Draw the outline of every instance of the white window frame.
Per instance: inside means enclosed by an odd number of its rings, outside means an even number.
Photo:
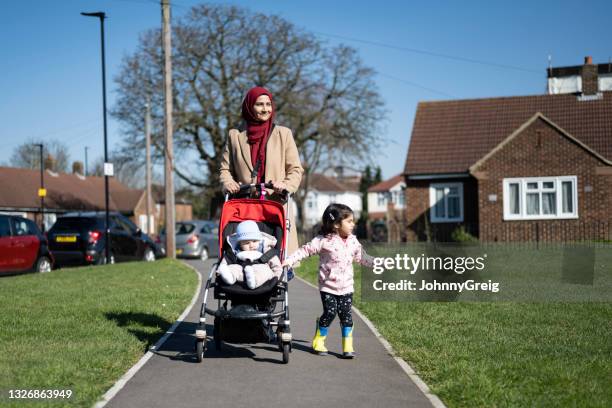
[[[504,220],[512,221],[513,220],[535,220],[558,219],[578,219],[578,193],[577,176],[557,176],[555,177],[539,177],[517,178],[509,178],[503,179],[503,202]],[[540,183],[549,182],[554,182],[554,186],[556,195],[556,214],[527,215],[527,183],[532,183],[534,182]],[[572,182],[572,202],[573,212],[562,213],[562,198],[562,182]],[[510,184],[519,184],[519,204],[520,214],[510,214]],[[542,201],[540,198],[540,212],[542,212]],[[538,187],[538,191],[541,197],[542,188]]]
[[[387,192],[377,192],[377,206],[380,207],[386,207],[388,202]]]
[[[396,202],[397,207],[402,208],[406,207],[405,206],[405,192],[403,189],[397,191],[397,204]]]
[[[464,198],[463,183],[459,182],[453,182],[451,183],[432,183],[429,185],[430,199],[430,222],[435,223],[464,222]],[[453,187],[457,187],[459,199],[459,217],[452,218],[448,217],[448,190]],[[439,189],[444,187],[444,195],[445,217],[439,217],[435,215],[436,195],[436,189]]]

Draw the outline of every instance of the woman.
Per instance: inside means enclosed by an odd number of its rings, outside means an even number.
[[[275,108],[271,93],[263,87],[255,87],[249,90],[242,103],[242,116],[246,125],[241,129],[230,129],[229,134],[221,162],[220,171],[220,180],[223,185],[223,190],[232,193],[238,192],[241,184],[272,182],[275,193],[280,193],[285,189],[292,193],[296,192],[299,187],[303,172],[297,148],[291,130],[285,127],[274,124]],[[294,213],[291,220],[291,234],[289,238],[288,252],[294,251],[298,247]],[[270,198],[278,198],[278,194],[273,194]]]

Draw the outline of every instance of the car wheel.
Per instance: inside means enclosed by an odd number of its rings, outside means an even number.
[[[104,252],[103,251],[98,260],[97,265],[103,265],[107,264],[106,259]],[[110,256],[110,264],[115,264],[115,258],[113,253],[111,253]]]
[[[41,256],[37,261],[36,266],[36,272],[41,273],[45,273],[50,272],[52,268],[50,259],[49,258],[45,256]]]
[[[209,256],[208,249],[206,247],[202,247],[202,249],[200,253],[200,260],[205,261],[209,258]]]
[[[144,254],[143,260],[147,262],[151,262],[156,260],[154,251],[150,248],[146,248]]]

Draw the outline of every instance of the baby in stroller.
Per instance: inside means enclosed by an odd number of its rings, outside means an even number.
[[[251,220],[239,223],[235,233],[227,237],[230,246],[236,259],[236,263],[228,263],[227,257],[223,257],[217,271],[223,281],[227,284],[231,285],[237,282],[245,282],[248,289],[254,289],[259,287],[269,280],[275,277],[279,278],[282,273],[282,267],[279,257],[274,253],[268,252],[275,247],[277,242],[275,237],[260,231],[256,222]]]

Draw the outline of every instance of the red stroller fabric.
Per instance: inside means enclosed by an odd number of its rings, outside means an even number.
[[[225,202],[223,206],[221,216],[219,228],[219,253],[223,254],[223,244],[224,238],[223,233],[228,223],[235,222],[240,222],[248,220],[252,220],[256,222],[265,222],[280,226],[283,231],[283,238],[281,242],[281,253],[285,252],[285,244],[286,228],[284,207],[281,203],[271,200],[249,199],[234,199]]]

